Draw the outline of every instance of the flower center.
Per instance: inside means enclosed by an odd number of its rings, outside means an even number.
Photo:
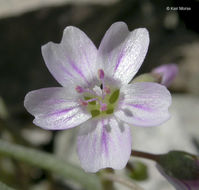
[[[91,113],[92,117],[107,116],[113,113],[116,108],[118,101],[120,93],[120,90],[116,88],[110,87],[111,86],[105,84],[104,76],[104,72],[101,68],[98,72],[98,76],[101,84],[102,85],[98,86],[97,85],[90,89],[91,88],[85,88],[78,86],[77,85],[76,90],[77,92],[82,94],[83,95],[82,99],[80,99],[81,104],[86,107],[89,112]]]

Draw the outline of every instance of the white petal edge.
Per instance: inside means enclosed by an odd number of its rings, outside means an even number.
[[[77,144],[77,149],[79,158],[81,165],[86,172],[96,172],[101,169],[109,167],[115,169],[121,169],[125,167],[130,157],[131,151],[131,132],[130,127],[114,118],[109,119],[95,120],[90,120],[80,126]]]
[[[165,86],[156,83],[148,82],[136,82],[138,83],[134,83],[121,87],[120,92],[121,96],[119,104],[118,109],[114,114],[121,120],[130,124],[137,126],[141,126],[145,127],[150,126],[156,126],[161,124],[168,120],[170,117],[170,113],[169,115],[168,109],[171,104],[171,97],[170,93]]]
[[[34,116],[35,118],[33,121],[34,124],[44,129],[51,130],[59,130],[68,129],[74,127],[75,127],[88,120],[91,116],[86,110],[83,110],[82,106],[79,105],[78,99],[77,95],[68,89],[60,87],[55,87],[53,88],[46,88],[33,91],[30,92],[25,96],[24,105],[28,112]]]
[[[42,46],[42,54],[47,67],[56,80],[63,86],[68,87],[68,86],[83,85],[89,85],[91,81],[96,77],[97,71],[96,67],[97,65],[96,58],[97,54],[97,50],[95,46],[92,42],[87,36],[84,32],[77,28],[72,26],[67,26],[64,31],[62,39],[60,44],[55,44],[57,43],[50,42]]]
[[[147,52],[149,43],[149,37],[148,30],[144,28],[139,28],[131,32],[128,31],[127,25],[123,22],[116,22],[108,29],[100,45],[99,50],[99,55],[103,61],[104,65],[105,72],[111,76],[109,77],[114,77],[114,79],[119,80],[124,84],[128,84],[135,75],[141,66]]]

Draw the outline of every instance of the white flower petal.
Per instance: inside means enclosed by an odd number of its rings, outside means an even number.
[[[119,103],[118,109],[114,114],[120,119],[130,124],[132,124],[138,126],[154,126],[159,125],[168,120],[170,116],[168,112],[168,108],[171,104],[171,96],[169,92],[166,88],[165,86],[156,83],[148,82],[138,82],[136,83],[135,83],[124,86],[120,89],[121,99]]]
[[[50,42],[43,46],[42,47],[42,54],[46,64],[49,70],[56,80],[63,86],[68,87],[68,85],[72,86],[79,85],[89,85],[90,81],[91,81],[95,78],[97,73],[96,64],[97,49],[90,39],[82,31],[75,27],[71,26],[65,28],[62,40],[60,44],[57,44]]]
[[[121,122],[118,122],[114,117],[109,119],[95,120],[90,120],[80,126],[80,130],[78,138],[78,153],[81,164],[85,171],[90,172],[96,172],[103,168],[110,167],[116,169],[120,169],[124,168],[128,161],[130,157],[131,149],[131,133],[130,128]]]
[[[92,116],[84,110],[82,108],[79,104],[77,100],[78,98],[76,94],[69,90],[65,88],[57,87],[54,88],[46,88],[33,91],[30,92],[26,95],[24,103],[25,108],[35,117],[33,123],[42,128],[52,130],[59,130],[71,128],[77,126],[87,120]]]
[[[99,54],[103,61],[106,74],[110,74],[110,77],[114,77],[115,79],[119,80],[124,84],[128,84],[137,72],[139,69],[144,59],[148,49],[149,41],[149,37],[147,29],[141,28],[135,30],[131,32],[129,32],[126,24],[122,22],[117,22],[112,25],[108,30],[105,35],[100,45],[99,50]]]

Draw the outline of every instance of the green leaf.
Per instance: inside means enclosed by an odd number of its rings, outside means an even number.
[[[8,186],[2,182],[0,180],[0,190],[16,190]]]
[[[31,148],[27,148],[23,146],[12,144],[9,143],[2,140],[0,140],[0,155],[3,155],[17,160],[49,171],[53,173],[53,174],[57,174],[64,177],[64,178],[73,180],[78,183],[82,185],[85,189],[90,190],[100,190],[102,189],[100,181],[98,177],[94,174],[86,173],[80,168],[58,158],[51,154],[36,150]]]

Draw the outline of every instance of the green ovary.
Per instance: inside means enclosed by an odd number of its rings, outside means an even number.
[[[97,98],[102,102],[107,105],[107,109],[105,111],[101,111],[100,109],[100,105],[98,101],[89,102],[87,108],[90,113],[91,113],[92,117],[93,118],[101,116],[107,116],[113,113],[117,105],[119,98],[120,93],[119,89],[114,89],[116,90],[110,91],[113,93],[108,94],[107,93],[103,100],[102,97],[96,97],[92,95],[88,94],[88,96],[84,96],[84,100],[89,100],[95,98]]]

